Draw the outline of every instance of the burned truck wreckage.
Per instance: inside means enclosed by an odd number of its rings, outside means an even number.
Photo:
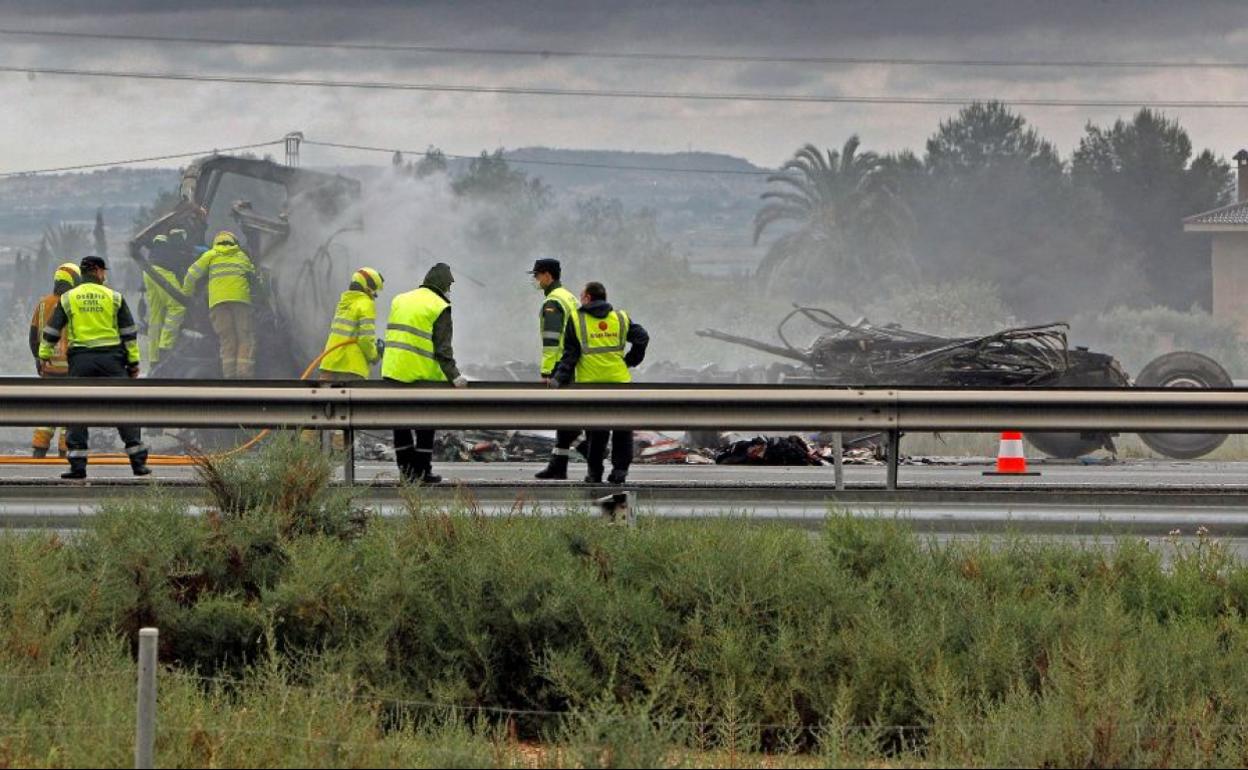
[[[875,325],[862,318],[850,324],[825,309],[797,306],[777,325],[778,345],[710,329],[698,330],[698,336],[752,348],[797,363],[768,366],[766,383],[859,386],[999,388],[1018,387],[1163,387],[1232,388],[1231,377],[1216,361],[1198,353],[1182,351],[1164,354],[1147,364],[1133,381],[1113,356],[1067,345],[1068,324],[1060,323],[1006,329],[978,337],[943,337],[905,329],[895,324]],[[1059,457],[1076,457],[1103,447],[1114,452],[1113,434],[1028,433],[1027,439],[1044,453]],[[1143,441],[1157,453],[1173,458],[1190,459],[1210,453],[1225,441],[1225,434],[1140,434]],[[797,318],[806,321],[820,331],[811,344],[798,348],[785,333]]]
[[[221,376],[217,344],[204,301],[195,301],[151,265],[155,239],[176,229],[184,231],[190,244],[205,244],[218,229],[236,232],[257,268],[253,299],[257,330],[257,378],[294,378],[320,353],[325,340],[326,309],[333,308],[355,265],[351,247],[366,225],[357,212],[363,189],[360,181],[339,175],[281,165],[270,160],[214,155],[191,163],[183,173],[177,207],[140,231],[129,243],[129,256],[144,273],[187,307],[178,343],[151,371],[153,377],[212,379]],[[1113,356],[1068,346],[1066,324],[1014,328],[979,337],[951,338],[860,320],[848,323],[822,308],[795,307],[776,328],[777,344],[708,329],[696,333],[702,337],[749,347],[776,359],[731,370],[712,365],[696,368],[668,362],[649,363],[636,377],[639,382],[674,383],[809,384],[838,386],[1013,387],[1232,387],[1230,376],[1215,361],[1197,353],[1175,352],[1154,359],[1132,380]],[[1101,448],[1114,449],[1112,434],[1050,434],[1026,436],[1040,450],[1056,457],[1075,457]],[[1194,458],[1214,451],[1225,439],[1224,435],[1153,434],[1141,436],[1154,451],[1173,458]],[[466,375],[480,380],[536,382],[538,377],[536,361],[464,365]],[[790,341],[794,321],[813,326],[817,333],[811,343],[801,347]]]

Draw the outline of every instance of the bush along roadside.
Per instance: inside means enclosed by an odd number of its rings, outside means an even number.
[[[381,521],[361,512],[348,495],[328,487],[329,458],[284,438],[255,458],[205,466],[212,504],[198,517],[161,493],[107,505],[81,535],[0,534],[0,726],[19,736],[26,758],[54,749],[72,758],[76,738],[32,729],[56,719],[70,693],[38,678],[84,680],[133,667],[131,644],[144,624],[161,628],[161,660],[178,687],[162,691],[162,724],[171,731],[203,727],[201,744],[239,762],[280,764],[296,756],[248,759],[219,730],[258,726],[373,747],[329,762],[404,763],[428,747],[458,742],[487,764],[513,761],[495,752],[497,741],[537,741],[562,751],[547,763],[672,764],[675,751],[775,753],[846,764],[869,760],[996,765],[1241,765],[1248,761],[1248,569],[1211,538],[1169,545],[1169,551],[1128,539],[1107,548],[1022,539],[925,544],[899,523],[832,514],[818,534],[734,517],[710,521],[644,521],[628,530],[586,516],[489,518],[431,507],[412,489],[408,516]],[[134,679],[77,691],[82,719],[109,722],[92,705],[124,718]],[[276,720],[262,713],[278,692],[299,693],[306,708]],[[170,732],[161,742],[172,763],[205,764],[211,756],[180,753]]]

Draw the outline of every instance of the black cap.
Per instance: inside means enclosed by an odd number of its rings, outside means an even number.
[[[84,272],[91,269],[107,269],[105,260],[97,256],[92,255],[83,258],[80,263],[80,269]]]
[[[553,278],[559,278],[561,275],[561,265],[559,260],[551,258],[542,258],[536,260],[530,274],[536,274],[541,272],[550,274]]]

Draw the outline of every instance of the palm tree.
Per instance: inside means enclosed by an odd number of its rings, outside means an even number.
[[[913,225],[913,216],[888,179],[886,161],[874,152],[858,152],[860,141],[856,134],[848,139],[839,153],[831,149],[823,153],[812,144],[805,145],[767,181],[781,187],[764,192],[761,197],[766,202],[755,215],[753,241],[757,245],[763,233],[775,223],[792,222],[798,227],[773,241],[756,274],[765,279],[769,279],[780,265],[793,258],[814,258],[820,263],[812,266],[821,271],[840,270],[860,271],[885,265],[868,265],[868,258],[882,256],[888,251],[890,261],[900,253]]]
[[[49,225],[45,227],[42,244],[52,259],[61,262],[72,261],[76,263],[83,257],[91,253],[92,231],[85,226],[61,222],[55,226]]]

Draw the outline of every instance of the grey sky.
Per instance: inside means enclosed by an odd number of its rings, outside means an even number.
[[[942,2],[562,2],[269,2],[261,10],[247,2],[181,3],[0,0],[0,27],[249,38],[269,38],[549,49],[709,52],[761,55],[868,56],[1040,59],[1248,60],[1248,2],[1089,2],[949,0]],[[923,140],[956,108],[935,106],[821,105],[583,99],[560,97],[376,92],[220,84],[179,84],[0,74],[0,171],[184,151],[265,140],[297,128],[317,139],[420,148],[432,143],[454,153],[530,145],[667,151],[691,148],[731,153],[771,166],[806,141],[837,147],[853,132],[872,150],[922,149]],[[856,66],[482,57],[53,40],[0,36],[0,65],[96,68],[472,84],[693,91],[874,95],[1144,99],[1240,99],[1248,95],[1248,70],[1160,70]],[[1240,127],[1248,110],[1169,110],[1191,131],[1195,144],[1228,156],[1248,141]],[[1023,113],[1068,154],[1088,121],[1107,123],[1131,109],[1023,108]],[[364,162],[369,156],[308,149],[307,162]]]

